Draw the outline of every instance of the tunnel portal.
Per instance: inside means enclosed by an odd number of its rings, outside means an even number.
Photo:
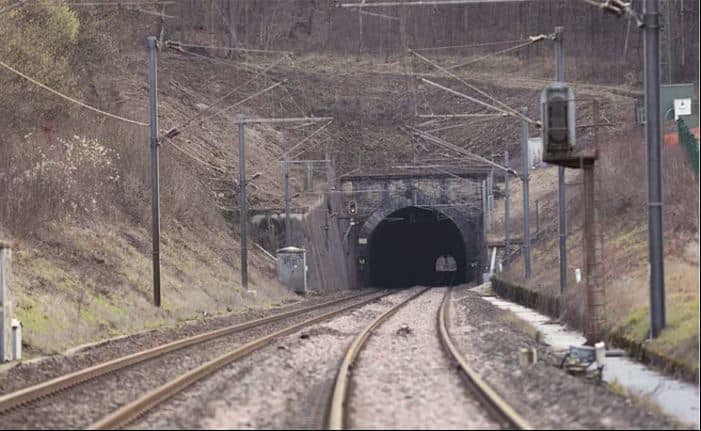
[[[466,282],[466,268],[467,262],[466,249],[462,233],[451,218],[432,208],[416,206],[411,206],[394,211],[382,220],[371,233],[368,243],[368,258],[370,281],[371,286],[387,288],[402,288],[416,285],[435,286],[445,285],[451,282],[455,284]],[[452,256],[456,265],[455,272],[446,278],[446,274],[436,271],[436,260],[442,256]]]

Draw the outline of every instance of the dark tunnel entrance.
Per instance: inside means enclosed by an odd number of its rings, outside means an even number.
[[[369,255],[370,285],[375,287],[392,288],[402,288],[416,285],[437,286],[462,283],[466,282],[466,249],[462,234],[454,222],[443,214],[433,209],[424,207],[406,207],[392,213],[381,221],[373,231],[369,239]],[[452,256],[455,263],[450,269],[457,269],[454,273],[446,274],[437,270],[436,265],[438,258],[443,256]]]

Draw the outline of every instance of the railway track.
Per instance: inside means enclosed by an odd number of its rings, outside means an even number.
[[[233,351],[206,363],[175,380],[176,384],[165,384],[169,389],[158,393],[159,401],[168,397],[164,395],[170,391],[171,396],[191,383],[234,360],[247,354],[267,344],[275,338],[303,327],[329,318],[341,313],[376,300],[390,293],[375,292],[348,296],[319,304],[239,324],[229,326],[182,339],[105,362],[0,396],[0,424],[4,423],[3,416],[18,410],[31,410],[36,402],[43,399],[69,393],[101,378],[122,372],[131,367],[153,361],[168,354],[201,345],[207,342],[235,334],[296,318],[334,306],[333,310],[291,325],[287,325],[282,329],[243,345]],[[143,413],[147,409],[139,405],[139,401],[149,397],[151,408],[158,403],[153,403],[153,392],[128,405],[131,409],[121,408],[118,413],[93,424],[93,428],[108,427],[116,427],[127,423],[138,415],[134,412]]]
[[[266,346],[280,337],[290,334],[308,326],[327,320],[338,315],[374,301],[392,293],[390,292],[372,294],[367,298],[289,326],[244,344],[197,367],[158,387],[91,424],[87,429],[112,429],[124,427],[161,403],[177,394],[189,386],[206,377],[229,364],[250,354]]]
[[[456,364],[459,372],[470,392],[487,410],[492,418],[504,428],[511,429],[533,429],[530,425],[510,406],[468,365],[467,361],[454,344],[448,330],[448,311],[452,292],[452,288],[446,290],[437,315],[436,331],[445,354],[452,363]],[[338,430],[346,428],[348,424],[348,404],[353,365],[373,332],[408,303],[425,293],[429,289],[424,289],[384,313],[371,322],[352,342],[340,364],[326,415],[326,428]]]

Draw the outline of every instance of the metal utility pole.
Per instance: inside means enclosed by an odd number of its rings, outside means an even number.
[[[150,36],[147,40],[148,48],[149,68],[148,72],[149,92],[150,132],[151,164],[152,217],[152,248],[153,270],[153,288],[154,306],[161,307],[160,277],[160,196],[159,152],[158,131],[158,105],[157,82],[157,45],[155,36]]]
[[[565,172],[565,168],[559,165],[558,170],[558,195],[559,245],[560,267],[560,289],[561,293],[565,292],[567,288],[567,230],[566,207]],[[555,45],[556,69],[556,81],[560,83],[564,82],[564,75],[565,69],[564,64],[563,41],[563,27],[555,27],[554,39]]]
[[[666,325],[665,310],[664,264],[663,244],[661,162],[660,94],[659,25],[658,0],[645,0],[643,14],[644,12],[645,88],[646,120],[646,130],[648,173],[649,246],[650,300],[651,337],[655,339]]]
[[[522,118],[522,134],[521,138],[522,160],[523,202],[523,223],[522,246],[524,261],[524,277],[528,280],[531,276],[530,241],[529,214],[529,152],[528,144],[529,132],[529,122]],[[528,107],[523,107],[521,110],[525,117],[528,111]]]
[[[290,212],[289,181],[289,164],[286,159],[284,162],[284,188],[285,222],[286,246],[292,246],[291,239],[290,216]]]
[[[247,241],[247,206],[246,191],[247,187],[245,173],[245,118],[243,114],[237,114],[239,150],[239,195],[240,217],[240,232],[241,254],[241,283],[243,288],[248,291],[248,261],[247,256],[248,252]]]
[[[504,264],[507,268],[509,266],[510,244],[510,201],[509,178],[510,175],[508,171],[504,171],[504,178],[505,186],[504,195],[504,234],[505,238],[504,255]],[[509,152],[505,150],[504,159],[504,166],[508,168],[509,166]]]
[[[11,248],[11,244],[0,241],[0,364],[9,358],[10,346],[9,342],[10,320],[9,280],[10,272]]]

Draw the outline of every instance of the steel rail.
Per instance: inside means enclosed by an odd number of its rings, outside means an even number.
[[[312,306],[246,322],[229,326],[178,340],[98,364],[64,375],[0,396],[0,414],[15,407],[37,400],[112,372],[117,371],[126,367],[141,363],[168,353],[218,338],[277,321],[297,316],[349,300],[368,295],[368,293],[351,295]]]
[[[208,376],[232,362],[242,358],[253,352],[266,346],[278,338],[292,333],[307,326],[318,323],[355,308],[369,303],[391,294],[392,292],[374,293],[370,298],[332,311],[324,314],[287,327],[247,343],[204,364],[193,369],[173,380],[151,391],[134,401],[122,407],[89,426],[87,429],[114,429],[126,426],[162,402],[179,393],[194,383]]]
[[[350,384],[351,368],[372,332],[405,305],[411,301],[429,290],[429,288],[425,288],[396,305],[378,317],[373,321],[357,336],[349,347],[339,367],[327,413],[326,424],[326,429],[336,430],[340,430],[344,429],[346,416],[345,408],[347,403],[349,384]]]
[[[467,361],[455,345],[450,336],[447,322],[449,305],[452,294],[452,288],[449,288],[446,292],[440,307],[438,315],[437,322],[439,337],[444,348],[449,357],[457,364],[457,368],[470,390],[475,396],[489,411],[493,418],[497,420],[507,429],[517,429],[528,430],[534,428],[505,401],[468,365]]]

